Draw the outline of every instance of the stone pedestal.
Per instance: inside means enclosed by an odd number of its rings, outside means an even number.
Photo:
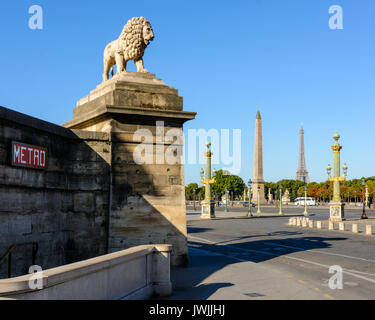
[[[201,202],[201,214],[200,218],[203,219],[210,219],[215,218],[215,201],[211,200],[204,200],[202,201]]]
[[[73,119],[64,124],[65,127],[89,131],[108,132],[109,139],[106,147],[99,151],[106,152],[110,157],[110,170],[111,180],[109,201],[108,252],[113,252],[137,245],[161,243],[172,244],[171,263],[175,266],[187,265],[187,237],[184,178],[184,168],[182,160],[183,143],[183,123],[195,118],[196,113],[183,111],[183,98],[178,95],[178,91],[172,87],[165,85],[163,81],[148,73],[127,72],[114,75],[115,76],[99,85],[87,96],[81,99],[73,111]]]
[[[345,220],[344,215],[344,208],[345,204],[341,202],[331,201],[330,204],[330,216],[329,220],[333,222],[340,222]]]
[[[259,200],[261,205],[267,204],[267,201],[265,197],[264,188],[264,182],[254,182],[252,192],[252,200],[250,200],[256,204],[258,203],[258,186],[259,188]]]
[[[289,191],[287,188],[283,196],[282,197],[282,204],[284,205],[288,205],[290,202],[291,201]]]

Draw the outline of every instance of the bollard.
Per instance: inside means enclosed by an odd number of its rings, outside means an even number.
[[[300,218],[297,218],[297,223],[296,224],[297,226],[301,226],[301,222]]]
[[[354,233],[358,233],[358,224],[352,224],[352,232]]]
[[[342,222],[340,222],[339,225],[339,230],[341,231],[345,231],[345,224]]]
[[[317,221],[317,229],[322,229],[322,222],[321,221]]]
[[[313,220],[309,220],[309,228],[314,228],[314,221]]]
[[[307,227],[307,224],[306,219],[302,219],[302,227]]]
[[[372,225],[366,225],[366,235],[372,235]]]
[[[292,218],[289,218],[289,222],[288,225],[292,225]]]
[[[328,229],[330,230],[334,230],[334,223],[331,221],[329,221],[329,224]]]

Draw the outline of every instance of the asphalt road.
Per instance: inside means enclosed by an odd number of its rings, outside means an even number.
[[[275,217],[247,219],[198,220],[199,212],[188,207],[188,227],[189,267],[172,269],[172,280],[174,287],[174,295],[169,299],[233,299],[237,300],[248,299],[312,299],[316,300],[349,299],[375,299],[375,236],[358,235],[346,232],[296,228],[287,225],[288,217]],[[330,266],[338,266],[342,269],[342,289],[329,288],[329,279],[335,275],[339,276],[337,267],[333,273],[329,273]],[[328,208],[308,208],[314,219],[323,219],[328,217]],[[346,210],[346,217],[357,217],[362,213],[360,208]],[[302,208],[286,208],[286,211],[300,213]],[[270,207],[261,209],[265,212],[270,211],[278,212],[278,208]],[[238,214],[247,215],[243,208],[229,208],[233,210],[238,210]],[[374,210],[367,213],[371,217],[375,217]]]

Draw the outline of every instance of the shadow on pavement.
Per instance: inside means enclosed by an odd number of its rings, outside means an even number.
[[[188,234],[196,233],[200,233],[213,230],[212,228],[206,228],[192,227],[188,227]]]
[[[230,272],[227,267],[240,262],[247,262],[260,263],[297,252],[301,252],[314,249],[326,249],[331,247],[330,241],[342,241],[348,239],[344,237],[335,238],[306,236],[293,238],[289,237],[284,239],[275,239],[255,240],[229,244],[223,241],[213,244],[196,241],[189,241],[189,266],[186,268],[176,268],[172,269],[172,281],[174,289],[174,294],[168,299],[181,300],[187,299],[196,300],[203,300],[208,298],[218,290],[222,288],[233,286],[230,282],[220,282],[222,278],[216,283],[212,283],[215,279],[215,273],[225,268],[225,275],[228,274],[228,280],[230,281]],[[279,231],[256,236],[251,236],[232,239],[229,241],[243,240],[249,238],[256,238],[282,235],[287,236],[297,235],[300,233]],[[198,229],[206,229],[204,228],[189,228],[189,233]],[[206,282],[210,283],[204,283],[208,277],[212,277]]]

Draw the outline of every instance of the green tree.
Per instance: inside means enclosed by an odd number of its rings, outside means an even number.
[[[193,200],[194,198],[194,189],[197,196],[199,192],[200,191],[197,183],[190,183],[189,185],[185,187],[186,197],[187,200]]]
[[[242,198],[243,194],[244,191],[246,187],[243,181],[239,176],[233,175],[224,175],[223,170],[219,170],[216,174],[216,181],[212,186],[211,190],[213,195],[216,194],[218,198],[216,199],[221,199],[224,194],[225,196],[225,189],[227,188],[230,197],[231,192],[235,198]]]

